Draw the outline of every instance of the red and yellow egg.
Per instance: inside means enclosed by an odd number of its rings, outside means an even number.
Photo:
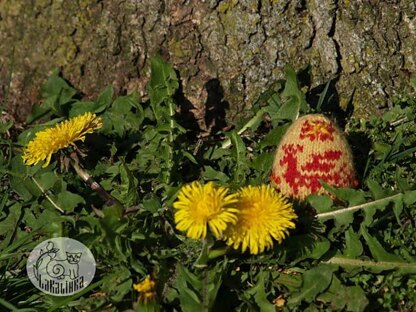
[[[354,167],[352,154],[347,141],[341,130],[337,127],[333,121],[321,114],[310,114],[302,117],[295,121],[288,129],[277,148],[271,176],[271,182],[278,190],[286,196],[302,200],[312,193],[322,194],[326,192],[320,183],[319,180],[325,181],[329,185],[337,187],[350,187],[356,184]]]

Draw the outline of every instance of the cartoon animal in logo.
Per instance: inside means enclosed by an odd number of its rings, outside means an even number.
[[[58,248],[54,248],[54,245],[50,240],[47,244],[45,252],[42,248],[40,251],[40,255],[36,263],[33,267],[35,279],[39,280],[40,276],[39,271],[45,271],[51,278],[58,279],[64,279],[66,275],[72,280],[73,280],[79,277],[79,263],[83,252],[66,252],[66,259],[56,259],[57,254],[60,250]]]

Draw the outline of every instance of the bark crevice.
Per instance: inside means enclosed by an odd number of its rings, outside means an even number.
[[[312,89],[337,76],[336,87],[341,108],[347,106],[353,93],[354,116],[372,115],[393,98],[412,92],[408,77],[416,70],[416,47],[413,43],[416,33],[415,2],[408,0],[391,2],[379,1],[321,0],[302,1],[244,0],[203,1],[193,0],[128,0],[118,3],[95,0],[70,2],[33,0],[29,2],[7,0],[0,3],[0,100],[17,119],[24,120],[32,104],[39,102],[41,85],[54,68],[60,68],[65,78],[89,98],[95,98],[106,85],[112,84],[119,95],[136,89],[145,98],[145,85],[149,77],[149,58],[159,52],[180,72],[184,96],[195,108],[197,118],[205,120],[208,97],[206,84],[216,78],[222,87],[224,100],[229,103],[228,119],[236,118],[244,109],[252,104],[263,91],[275,81],[284,77],[284,64],[292,64],[298,71],[310,64]]]

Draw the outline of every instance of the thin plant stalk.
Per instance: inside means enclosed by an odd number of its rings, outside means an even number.
[[[106,205],[108,206],[112,206],[117,203],[119,203],[117,199],[116,199],[103,189],[101,185],[93,179],[91,175],[84,169],[80,167],[79,163],[71,159],[71,164],[75,171],[80,177],[93,191],[97,192],[100,197],[104,200]]]
[[[49,202],[53,205],[52,206],[60,212],[63,213],[65,213],[66,212],[53,201],[53,200],[42,187],[34,177],[31,177],[32,180],[36,185]]]

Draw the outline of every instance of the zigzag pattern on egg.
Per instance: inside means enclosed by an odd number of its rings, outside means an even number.
[[[322,180],[331,185],[337,187],[350,187],[356,184],[352,153],[346,140],[340,129],[328,118],[320,114],[313,114],[301,117],[291,125],[282,139],[276,152],[272,173],[270,178],[273,185],[282,193],[286,196],[303,200],[309,195],[314,193],[323,194],[325,191],[318,180]]]

